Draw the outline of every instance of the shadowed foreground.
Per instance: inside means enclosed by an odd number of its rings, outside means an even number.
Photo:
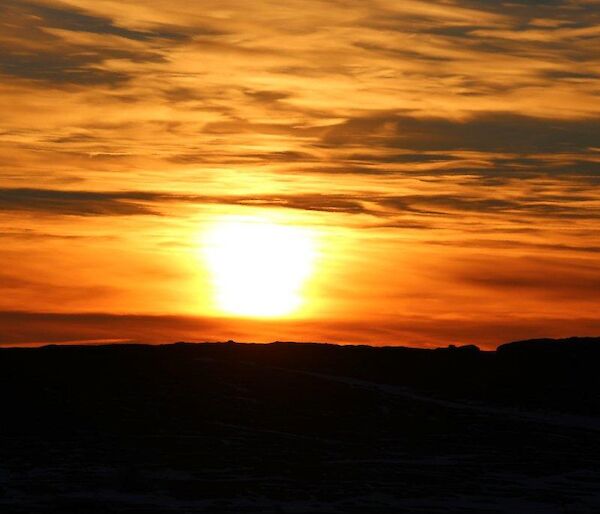
[[[183,344],[152,346],[55,347],[0,350],[0,383],[4,393],[0,431],[0,511],[4,513],[186,513],[190,512],[323,513],[600,513],[600,339],[573,339],[560,341],[531,341],[504,345],[495,352],[481,352],[474,347],[428,350],[279,343],[269,345],[215,344]]]

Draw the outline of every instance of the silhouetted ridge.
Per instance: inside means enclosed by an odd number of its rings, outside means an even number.
[[[503,344],[498,347],[496,351],[499,353],[514,352],[543,352],[547,353],[551,352],[564,354],[567,353],[598,353],[600,352],[600,337],[569,337],[571,338],[558,339],[544,338],[519,341]]]
[[[70,514],[110,512],[161,514],[212,512],[270,514],[285,512],[340,514],[439,512],[452,514],[532,512],[600,512],[600,442],[600,399],[598,339],[527,341],[505,345],[496,352],[481,351],[475,346],[452,346],[435,350],[395,347],[344,346],[282,342],[270,344],[206,343],[201,344],[72,346],[0,349],[0,386],[4,392],[0,422],[0,513],[5,514]]]

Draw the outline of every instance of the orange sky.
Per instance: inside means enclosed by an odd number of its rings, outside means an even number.
[[[518,338],[600,334],[600,28],[599,0],[438,1],[348,0],[311,1],[171,0],[3,0],[0,10],[0,343],[118,340],[287,340],[429,345],[475,343],[488,346]],[[238,270],[239,295],[247,304],[227,309],[222,284]],[[235,219],[232,245],[218,249],[222,228]],[[226,267],[213,263],[215,254],[241,256]],[[266,315],[243,314],[245,309],[262,305]],[[245,289],[262,284],[255,300]],[[288,285],[297,297],[284,299]]]

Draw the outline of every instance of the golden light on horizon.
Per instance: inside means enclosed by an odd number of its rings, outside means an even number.
[[[305,283],[313,272],[315,256],[315,239],[310,230],[302,227],[277,223],[266,218],[250,217],[230,217],[214,223],[206,232],[203,242],[203,254],[210,272],[214,289],[214,300],[218,309],[225,314],[247,317],[270,318],[288,316],[300,311],[305,302],[303,295]]]

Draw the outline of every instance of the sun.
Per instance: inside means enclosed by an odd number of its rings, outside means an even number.
[[[315,242],[311,231],[303,227],[280,224],[265,218],[247,217],[226,218],[213,224],[205,234],[203,249],[204,256],[211,275],[217,307],[221,312],[232,315],[269,318],[286,316],[299,311],[303,304],[303,288],[313,269],[315,254]]]

